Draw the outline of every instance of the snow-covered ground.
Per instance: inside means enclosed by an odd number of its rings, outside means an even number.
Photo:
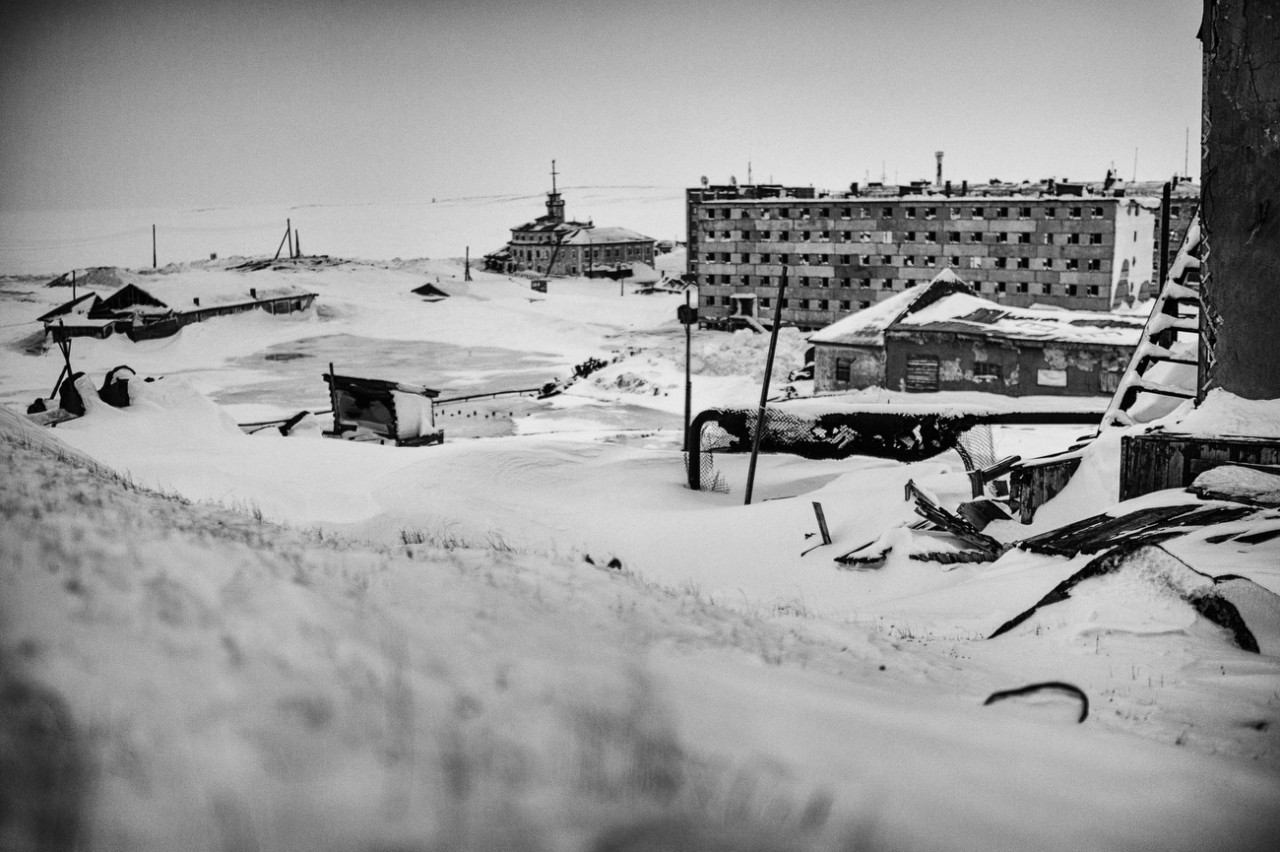
[[[910,560],[908,479],[947,501],[969,491],[959,455],[917,463],[762,456],[752,506],[742,506],[747,457],[717,458],[728,492],[688,490],[681,447],[685,335],[674,318],[681,294],[641,295],[617,282],[554,279],[543,295],[518,278],[477,273],[465,283],[458,250],[430,260],[349,262],[309,271],[231,272],[224,260],[177,263],[159,272],[174,281],[217,275],[296,284],[320,295],[307,315],[221,317],[153,342],[75,340],[71,361],[96,381],[120,363],[147,377],[126,410],[92,404],[85,418],[40,430],[15,413],[51,390],[62,356],[39,345],[32,319],[70,297],[35,277],[0,280],[0,450],[3,454],[0,621],[5,730],[31,730],[0,757],[45,785],[0,782],[12,799],[64,816],[87,849],[446,849],[1144,849],[1269,848],[1280,827],[1280,624],[1280,542],[1186,540],[1140,568],[1096,578],[999,638],[985,638],[1091,561],[1011,550],[996,562],[948,565]],[[446,397],[566,379],[589,357],[607,364],[547,401],[523,397],[440,407],[445,445],[403,448],[241,431],[235,424],[327,407],[325,368],[436,387]],[[694,333],[693,408],[756,405],[767,340],[752,334]],[[1029,529],[1008,521],[990,530],[1008,541],[1112,508],[1117,500],[1118,432],[1089,449],[1079,474]],[[1262,653],[1245,652],[1177,593],[1199,577],[1177,566],[1256,582],[1246,613]],[[996,454],[1059,451],[1087,428],[998,429]],[[1089,717],[1077,725],[1078,700],[1060,691],[983,705],[990,694],[1040,681],[1068,681],[1089,696]],[[832,558],[879,538],[896,544],[880,567],[848,571]],[[774,388],[803,360],[804,341],[794,330],[781,336]],[[456,219],[506,227],[537,214],[493,211],[459,203]],[[813,501],[821,502],[834,544],[819,548]],[[430,281],[450,298],[427,303],[410,290]],[[632,219],[590,211],[599,223],[647,229]],[[383,257],[377,237],[349,254]],[[31,836],[9,833],[15,848],[39,848]],[[661,258],[672,275],[683,270],[680,254]],[[1155,494],[1134,505],[1196,498]]]

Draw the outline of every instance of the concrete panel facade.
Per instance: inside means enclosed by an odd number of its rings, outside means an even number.
[[[1135,286],[1149,285],[1155,268],[1153,241],[1160,201],[1151,197],[1029,195],[955,197],[815,196],[794,197],[790,188],[770,187],[763,198],[750,186],[687,190],[688,271],[697,276],[703,316],[712,320],[727,316],[730,294],[753,291],[761,300],[775,293],[784,266],[789,279],[783,321],[806,328],[823,327],[843,315],[934,277],[941,268],[952,268],[984,296],[1015,307],[1046,304],[1081,310],[1108,310],[1132,298]],[[1190,209],[1194,202],[1178,199]]]

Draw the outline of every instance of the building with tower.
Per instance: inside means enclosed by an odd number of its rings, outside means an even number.
[[[485,268],[506,273],[521,272],[550,276],[592,276],[627,272],[633,263],[654,264],[655,239],[622,227],[597,227],[591,221],[579,222],[565,219],[565,204],[556,184],[557,171],[552,161],[552,189],[547,194],[546,213],[534,220],[511,229],[511,238],[504,249],[485,257]]]

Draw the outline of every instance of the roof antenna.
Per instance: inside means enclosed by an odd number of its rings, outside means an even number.
[[[556,193],[556,178],[557,174],[555,166],[556,162],[553,158],[552,163],[552,168],[551,172],[552,180],[553,184],[552,193]]]

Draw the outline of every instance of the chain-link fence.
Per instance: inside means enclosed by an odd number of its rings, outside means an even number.
[[[840,459],[860,454],[915,462],[954,448],[959,449],[969,469],[987,466],[995,461],[990,425],[978,423],[976,415],[939,413],[866,411],[860,410],[811,414],[768,408],[765,417],[765,429],[760,442],[761,452],[791,454],[813,459]],[[750,453],[759,413],[752,409],[710,409],[699,414],[691,426],[691,449],[686,455],[686,467],[690,489],[728,492],[729,484],[713,460],[717,453]]]

